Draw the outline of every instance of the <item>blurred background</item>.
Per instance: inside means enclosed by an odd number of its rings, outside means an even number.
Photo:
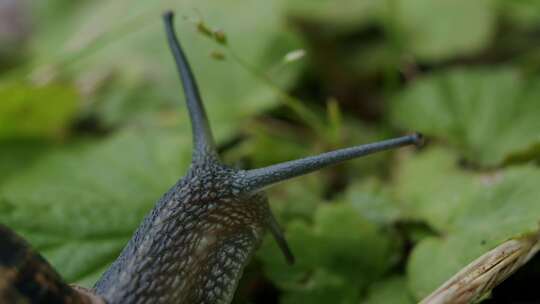
[[[413,303],[423,298],[470,261],[508,239],[537,233],[540,216],[540,168],[540,0],[242,0],[142,1],[0,0],[0,220],[30,241],[68,281],[90,287],[116,257],[153,203],[186,171],[191,151],[190,128],[180,84],[164,35],[161,14],[166,8],[176,11],[176,27],[199,84],[224,161],[233,166],[253,168],[334,149],[418,131],[426,134],[428,142],[423,149],[408,148],[355,160],[269,189],[270,201],[298,262],[289,267],[272,240],[268,238],[244,274],[234,303]],[[490,294],[483,303],[539,303],[540,258],[535,258]]]

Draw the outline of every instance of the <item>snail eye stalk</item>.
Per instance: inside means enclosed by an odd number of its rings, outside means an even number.
[[[274,184],[324,168],[333,165],[352,159],[382,151],[409,145],[421,145],[423,141],[423,136],[419,133],[414,134],[373,143],[346,148],[320,154],[321,155],[312,156],[296,160],[289,161],[265,167],[246,171],[247,188],[246,191],[258,191]]]
[[[373,143],[346,148],[300,159],[285,162],[257,169],[242,171],[243,189],[244,193],[261,191],[265,188],[280,182],[318,170],[348,160],[386,150],[409,145],[422,145],[422,134],[416,133],[414,134]],[[198,163],[219,162],[219,158],[215,143],[195,78],[180,44],[173,26],[174,13],[168,11],[163,16],[168,43],[179,73],[183,88],[190,119],[193,139],[193,148],[192,163]],[[290,264],[294,263],[294,257],[274,216],[270,213],[267,219],[267,226],[278,244],[286,259]]]
[[[269,219],[269,224],[268,226],[271,233],[278,245],[286,260],[290,265],[294,264],[295,260],[294,256],[282,231],[277,221],[271,212],[270,214]]]
[[[193,162],[211,159],[218,160],[218,154],[215,147],[215,143],[204,107],[200,95],[196,80],[188,62],[186,56],[181,47],[173,26],[174,16],[173,12],[169,11],[164,13],[163,17],[168,43],[176,64],[177,69],[181,79],[184,91],[187,106],[191,123],[193,142]]]

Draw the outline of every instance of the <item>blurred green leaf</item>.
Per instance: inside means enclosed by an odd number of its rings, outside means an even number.
[[[290,222],[297,221],[301,219],[309,222],[313,220],[313,217],[319,205],[327,202],[321,200],[324,190],[323,179],[321,175],[316,173],[300,178],[291,180],[286,183],[277,185],[277,186],[269,189],[270,204],[280,223],[285,226]]]
[[[460,56],[472,54],[481,50],[489,44],[495,30],[496,12],[494,1],[490,0],[439,0],[435,1],[427,0],[386,0],[385,14],[386,19],[395,31],[406,50],[411,52],[421,60],[428,61],[438,61]]]
[[[225,163],[258,167],[395,135],[394,127],[425,132],[433,141],[421,152],[405,149],[353,161],[269,188],[271,206],[297,258],[296,265],[288,266],[274,240],[268,237],[243,278],[237,303],[273,302],[279,298],[279,303],[409,303],[423,297],[469,262],[505,240],[538,230],[540,215],[537,185],[540,169],[530,160],[540,160],[540,83],[537,60],[539,0],[340,0],[245,1],[231,0],[131,0],[103,1],[44,0],[9,3],[28,4],[33,12],[0,13],[8,27],[0,29],[0,45],[10,56],[0,58],[3,70],[0,88],[0,222],[12,227],[42,252],[68,281],[91,286],[120,251],[153,203],[174,183],[188,165],[191,148],[189,123],[180,82],[169,52],[160,16],[166,8],[176,10],[176,29],[197,78]],[[389,92],[397,93],[391,104],[380,103]],[[454,68],[455,64],[486,65],[490,67]],[[286,61],[286,55],[299,55],[300,60]],[[59,145],[50,141],[69,137]],[[82,137],[88,131],[95,139]],[[305,104],[295,97],[311,100]],[[412,82],[403,88],[400,81]]]
[[[393,198],[391,194],[390,188],[377,179],[372,178],[359,183],[358,182],[350,185],[345,194],[344,200],[348,202],[364,217],[375,223],[384,224],[390,224],[399,219],[402,215],[401,207]]]
[[[389,268],[394,257],[395,242],[390,235],[381,231],[378,226],[366,220],[361,216],[348,204],[334,204],[332,205],[320,205],[316,211],[312,224],[297,220],[288,225],[286,231],[286,237],[297,259],[296,263],[291,266],[287,265],[277,247],[270,238],[266,241],[259,255],[262,261],[265,272],[273,282],[285,292],[283,303],[303,302],[318,303],[326,303],[330,300],[339,303],[356,303],[360,298],[360,292],[374,280],[378,278]]]
[[[337,29],[346,30],[351,30],[360,27],[373,20],[376,15],[376,10],[379,5],[378,1],[370,0],[342,0],[338,1],[326,0],[320,0],[316,1],[308,0],[302,0],[288,1],[283,1],[286,12],[289,16],[305,21],[316,22],[323,24],[327,27],[332,26]]]
[[[498,0],[500,8],[502,15],[508,18],[512,23],[512,25],[517,26],[521,28],[530,28],[532,29],[540,23],[540,2],[536,0]]]
[[[113,261],[125,245],[144,216],[158,199],[178,178],[190,161],[190,146],[183,137],[164,131],[141,130],[125,132],[98,143],[90,143],[54,152],[40,159],[34,166],[6,181],[0,186],[0,221],[22,235],[46,257],[68,282],[77,282],[89,287],[109,263]]]
[[[414,82],[394,100],[392,108],[392,117],[401,125],[409,129],[414,129],[436,136],[458,148],[468,160],[486,166],[498,166],[514,154],[530,150],[540,141],[540,108],[537,103],[540,96],[540,80],[535,78],[528,80],[522,78],[514,69],[455,69],[425,77]]]
[[[33,137],[35,138],[57,136],[61,134],[69,125],[69,123],[73,120],[77,105],[78,97],[76,90],[72,86],[59,84],[51,84],[43,86],[37,86],[20,82],[9,82],[0,84],[0,138]]]
[[[376,283],[371,287],[369,289],[367,300],[360,303],[369,304],[391,303],[396,304],[411,304],[415,303],[412,298],[408,291],[405,278],[400,276],[394,276],[382,281]]]
[[[177,107],[163,100],[163,99],[146,80],[126,75],[121,76],[117,75],[113,75],[109,81],[97,92],[89,97],[88,103],[92,105],[90,109],[87,109],[87,115],[94,115],[99,118],[102,124],[109,127],[127,125],[134,122],[147,124],[154,124],[167,125],[178,124]],[[183,123],[177,127],[188,130],[189,124],[185,121],[186,117],[181,116]]]
[[[402,202],[402,207],[407,218],[414,220],[426,221],[430,226],[439,231],[446,231],[450,229],[451,221],[454,214],[477,189],[473,176],[460,169],[455,155],[444,149],[435,147],[423,152],[417,157],[411,157],[401,162],[396,171],[396,180],[394,190]]]
[[[218,140],[226,138],[254,114],[275,105],[279,101],[274,91],[262,80],[257,78],[233,60],[217,61],[211,58],[211,53],[220,46],[197,31],[196,21],[212,29],[222,29],[227,36],[228,43],[238,56],[262,72],[271,76],[285,89],[289,87],[299,71],[300,63],[290,64],[278,70],[274,69],[288,52],[300,47],[297,37],[285,28],[285,23],[280,18],[281,7],[273,1],[255,1],[247,3],[240,1],[181,1],[181,3],[169,1],[120,1],[97,1],[76,7],[73,14],[78,20],[65,19],[66,23],[51,30],[45,29],[40,39],[35,41],[35,49],[39,50],[38,63],[52,57],[57,62],[66,62],[56,68],[78,79],[78,84],[85,88],[86,96],[100,105],[98,113],[106,118],[106,123],[116,124],[139,118],[138,110],[154,113],[166,106],[176,112],[179,104],[182,123],[187,125],[187,114],[183,102],[182,91],[172,56],[169,52],[160,15],[166,9],[177,9],[176,26],[182,45],[186,52],[197,79]],[[100,89],[110,81],[112,76],[118,86],[100,93]],[[252,19],[252,12],[265,12]],[[127,88],[122,87],[122,83],[135,84]],[[139,107],[145,103],[156,107]],[[53,47],[49,47],[51,40],[56,41]],[[112,103],[117,106],[102,105]]]
[[[15,140],[11,141],[0,141],[0,184],[3,182],[20,173],[26,168],[31,166],[35,161],[52,149],[51,145],[43,141],[21,140]]]
[[[432,149],[408,160],[398,176],[397,183],[407,206],[413,208],[412,212],[438,229],[441,236],[424,238],[415,248],[408,263],[408,275],[409,285],[417,300],[423,297],[472,260],[506,240],[535,232],[538,228],[540,217],[540,210],[538,200],[540,193],[536,184],[540,176],[540,170],[533,166],[518,166],[487,174],[468,172],[455,167],[456,159],[452,154],[441,149]]]

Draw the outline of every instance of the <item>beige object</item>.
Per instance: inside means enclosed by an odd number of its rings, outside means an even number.
[[[498,246],[494,249],[481,256],[461,270],[426,298],[419,303],[423,304],[464,303],[473,303],[481,299],[492,289],[503,281],[523,265],[539,251],[540,247],[540,234],[537,235],[510,240]]]

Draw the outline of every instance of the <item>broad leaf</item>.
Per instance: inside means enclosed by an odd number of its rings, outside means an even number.
[[[366,301],[361,303],[368,304],[390,303],[401,304],[410,304],[415,303],[410,295],[407,287],[405,277],[395,276],[382,281],[376,283],[369,288],[368,296]]]
[[[89,143],[55,152],[40,159],[34,166],[3,183],[0,189],[0,221],[22,235],[46,257],[68,282],[78,282],[89,287],[108,264],[114,260],[144,216],[165,191],[181,176],[189,163],[190,147],[183,137],[163,131],[138,130],[140,132],[128,131],[99,143]]]
[[[414,249],[408,264],[409,285],[418,300],[432,291],[461,268],[482,254],[506,240],[537,232],[540,216],[540,208],[538,202],[540,195],[537,182],[540,178],[540,170],[533,166],[518,166],[488,174],[472,173],[456,168],[456,157],[450,153],[440,149],[425,152],[413,158],[398,176],[397,182],[401,190],[402,198],[409,207],[413,208],[417,216],[439,229],[440,237],[431,237],[423,239]],[[413,185],[412,180],[418,184]]]
[[[284,20],[280,18],[281,7],[273,1],[253,1],[248,3],[240,1],[206,1],[194,0],[175,2],[167,1],[122,0],[118,1],[93,1],[84,5],[71,6],[70,18],[57,18],[50,27],[42,29],[34,42],[38,63],[53,63],[53,67],[76,78],[96,111],[109,124],[121,124],[138,119],[147,112],[154,113],[179,107],[182,124],[187,124],[180,83],[166,42],[161,15],[168,8],[177,12],[176,25],[181,43],[186,52],[197,79],[217,137],[221,139],[227,137],[253,114],[275,105],[278,101],[276,92],[266,83],[234,61],[218,44],[197,31],[197,22],[206,22],[205,26],[212,29],[222,29],[227,36],[228,43],[237,55],[260,72],[268,74],[286,89],[291,83],[300,68],[299,64],[291,64],[275,69],[281,63],[284,55],[300,46],[296,37],[285,28]],[[215,49],[225,54],[225,61],[214,60],[210,55]],[[252,12],[265,12],[253,19]]]
[[[283,1],[285,7],[286,13],[290,16],[304,21],[317,22],[325,24],[325,30],[329,27],[334,27],[341,30],[349,30],[356,29],[361,26],[374,19],[376,15],[376,11],[380,4],[376,1],[370,0],[342,0],[338,1],[324,0],[313,1],[311,0],[303,0],[287,1]]]
[[[426,0],[394,0],[386,1],[385,14],[387,20],[393,27],[406,50],[411,52],[421,60],[430,61],[437,61],[459,56],[467,55],[477,52],[487,46],[495,30],[496,8],[493,0],[440,0],[436,1]]]
[[[320,303],[326,303],[331,299],[340,303],[356,303],[360,298],[360,292],[387,270],[393,260],[396,242],[391,236],[379,230],[378,226],[366,220],[360,215],[348,204],[320,205],[314,216],[313,223],[309,224],[298,220],[290,223],[286,228],[286,236],[297,259],[296,263],[291,266],[286,264],[278,249],[272,240],[267,240],[260,254],[265,272],[285,293],[283,297],[283,303],[297,303],[301,302]]]
[[[449,71],[432,75],[415,81],[401,94],[395,98],[392,109],[392,116],[397,122],[408,129],[414,129],[436,136],[458,148],[468,160],[486,166],[499,165],[515,154],[525,154],[540,142],[540,109],[538,101],[540,97],[540,79],[525,80],[513,69],[455,69]]]

